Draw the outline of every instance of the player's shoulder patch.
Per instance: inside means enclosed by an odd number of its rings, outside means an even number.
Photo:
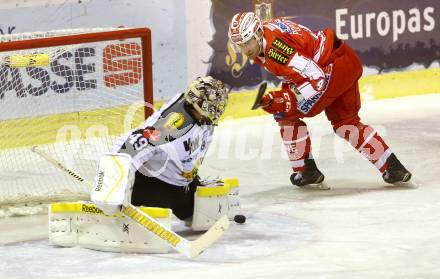
[[[267,52],[267,56],[274,61],[279,64],[286,65],[290,59],[290,58],[282,53],[276,49],[272,47],[270,47]]]
[[[277,37],[272,41],[271,45],[283,53],[289,56],[291,56],[295,51],[295,49],[287,44],[286,42],[281,39]]]
[[[164,125],[164,128],[169,129],[176,129],[180,128],[183,124],[185,119],[184,114],[180,112],[172,112],[166,117],[166,121]]]
[[[281,31],[281,32],[291,34],[292,32],[292,31],[288,25],[289,24],[287,24],[279,19],[274,19],[276,20],[273,20],[268,24],[275,28]]]

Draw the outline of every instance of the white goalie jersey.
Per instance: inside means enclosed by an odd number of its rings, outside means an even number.
[[[192,182],[212,140],[214,128],[214,125],[199,125],[185,108],[185,103],[183,93],[176,96],[146,120],[142,126],[117,140],[114,147],[113,152],[126,153],[131,155],[133,164],[136,170],[147,176],[154,177],[172,185],[181,186],[186,186]]]
[[[215,126],[224,110],[227,99],[227,93],[221,82],[210,77],[199,78],[189,86],[186,92],[178,95],[151,116],[138,128],[117,139],[112,151],[104,154],[100,159],[97,174],[91,188],[90,202],[83,202],[51,204],[49,222],[50,227],[49,238],[52,244],[69,247],[80,246],[105,251],[159,253],[168,253],[172,248],[190,258],[197,256],[215,242],[229,228],[229,220],[240,220],[236,218],[240,211],[238,179],[232,178],[205,180],[184,189],[193,181],[211,143]],[[207,231],[198,239],[190,241],[171,230],[172,213],[195,231]],[[136,193],[137,184],[147,192]],[[170,190],[168,185],[175,185],[169,194],[162,189]],[[54,164],[66,172],[70,170],[58,164]],[[156,178],[160,180],[146,178],[141,175]],[[132,196],[141,198],[134,201]],[[143,187],[150,184],[154,187]],[[142,199],[144,196],[153,199]]]

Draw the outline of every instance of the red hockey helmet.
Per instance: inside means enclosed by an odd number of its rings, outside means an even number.
[[[255,13],[251,12],[243,12],[235,15],[233,17],[230,24],[228,34],[229,38],[233,44],[238,45],[245,43],[251,39],[256,38],[259,42],[261,38],[258,35],[258,30],[262,30],[262,24],[260,19]]]

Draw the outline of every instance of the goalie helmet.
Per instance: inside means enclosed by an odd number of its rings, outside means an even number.
[[[216,124],[223,113],[227,104],[228,97],[227,95],[228,91],[222,82],[211,77],[210,75],[206,77],[199,77],[191,83],[185,92],[184,97],[187,103],[191,104],[197,112],[209,119],[211,123]]]
[[[245,43],[251,39],[255,37],[259,43],[261,37],[258,36],[258,30],[262,30],[262,25],[261,21],[257,15],[252,12],[242,12],[244,13],[239,13],[233,16],[229,27],[228,36],[230,40],[233,44],[238,45]]]

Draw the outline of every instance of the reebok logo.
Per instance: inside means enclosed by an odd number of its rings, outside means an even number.
[[[97,184],[95,190],[96,191],[101,191],[103,184],[104,172],[102,171],[98,173],[98,177]]]
[[[104,214],[104,212],[100,209],[93,205],[89,205],[83,204],[81,209],[82,209],[83,212],[98,214]]]

